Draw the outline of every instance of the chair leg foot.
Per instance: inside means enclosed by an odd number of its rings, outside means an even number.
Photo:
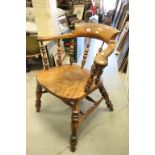
[[[42,106],[38,107],[40,106],[36,107],[36,112],[40,112],[40,107]]]
[[[107,107],[111,110],[109,111],[114,111],[113,106],[113,105],[110,100],[107,102],[106,103]]]
[[[71,152],[75,152],[76,148],[77,141],[77,137],[76,136],[72,136],[71,134],[70,139],[70,148]]]
[[[42,87],[37,83],[36,92],[36,103],[35,101],[36,112],[40,112],[41,102],[42,91]]]
[[[104,98],[106,102],[107,107],[111,110],[109,111],[114,111],[113,105],[110,100],[109,97],[109,96],[106,90],[102,84],[99,88],[100,93],[101,93]]]
[[[75,102],[73,105],[72,110],[71,125],[71,129],[72,133],[70,137],[70,148],[71,152],[74,152],[76,150],[77,140],[77,131],[79,124],[79,114],[80,112],[78,102]]]

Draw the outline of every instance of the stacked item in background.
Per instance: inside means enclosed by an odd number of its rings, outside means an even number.
[[[126,23],[120,34],[118,39],[117,42],[115,52],[116,50],[116,54],[118,54],[118,70],[122,72],[126,73],[128,62],[129,46],[129,22],[126,22]]]
[[[129,47],[129,4],[128,0],[120,0],[117,6],[116,12],[118,12],[115,15],[113,25],[114,27],[120,30],[120,34],[118,35],[115,50],[115,54],[119,55],[118,56],[118,70],[123,73],[126,73],[127,71],[128,63]]]

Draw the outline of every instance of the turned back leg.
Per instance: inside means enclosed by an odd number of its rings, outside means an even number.
[[[99,88],[100,93],[101,93],[104,98],[106,102],[107,107],[111,110],[109,111],[113,111],[114,109],[113,110],[113,105],[110,100],[109,97],[109,96],[106,90],[102,84]]]
[[[41,102],[42,91],[42,87],[37,83],[36,92],[36,103],[35,101],[36,112],[40,112]]]
[[[75,102],[73,105],[72,109],[71,124],[71,129],[72,133],[70,137],[70,149],[73,153],[75,151],[77,142],[77,130],[79,126],[79,111],[80,113],[78,102]]]

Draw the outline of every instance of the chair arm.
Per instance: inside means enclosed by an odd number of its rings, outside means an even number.
[[[52,36],[38,37],[37,40],[40,41],[52,41],[60,39],[73,38],[78,37],[78,35],[77,34],[69,33],[68,34],[64,34]]]
[[[102,67],[107,66],[108,62],[108,58],[112,53],[115,47],[115,41],[114,40],[110,40],[108,44],[108,47],[101,52],[99,54],[98,52],[94,60],[94,63],[100,66],[104,66]]]

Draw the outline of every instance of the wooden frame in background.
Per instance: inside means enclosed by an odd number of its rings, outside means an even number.
[[[73,12],[73,14],[76,14],[78,19],[81,20],[82,20],[84,9],[84,5],[74,5]]]

